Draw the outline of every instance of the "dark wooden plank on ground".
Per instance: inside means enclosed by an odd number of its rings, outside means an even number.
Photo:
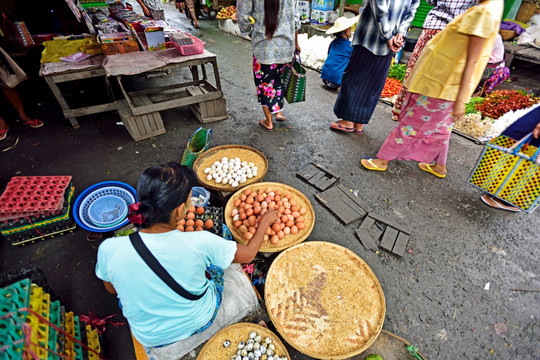
[[[327,174],[324,175],[324,176],[314,183],[313,182],[313,186],[317,188],[318,190],[322,191],[325,189],[321,189],[321,186],[327,182],[329,178]]]
[[[402,225],[391,220],[385,216],[376,213],[370,212],[369,211],[369,216],[373,218],[378,221],[390,226],[409,235],[411,234],[411,230],[412,229],[407,226]]]
[[[318,168],[332,177],[339,179],[339,175],[336,174],[332,172],[328,169],[320,164],[312,162],[312,164]]]
[[[356,233],[362,244],[365,248],[373,251],[377,251],[378,247],[375,241],[367,231],[361,228],[357,229],[356,228]]]
[[[364,202],[349,189],[343,184],[336,185],[352,200],[361,207],[367,212],[371,212],[373,210],[372,209],[369,205]]]
[[[345,196],[340,190],[334,187],[314,196],[335,215],[343,222],[347,225],[352,222],[360,219],[363,215],[357,212],[346,204],[344,201],[345,200]]]
[[[326,177],[326,173],[325,173],[321,171],[318,173],[310,179],[307,181],[312,185],[313,185],[319,181],[321,179]]]
[[[399,232],[398,230],[389,226],[388,225],[385,231],[381,240],[380,247],[391,252],[394,246],[397,237]]]
[[[325,183],[321,184],[318,188],[319,188],[319,190],[323,191],[327,189],[331,186],[338,181],[340,179],[333,177],[326,179]]]
[[[403,256],[407,244],[409,240],[409,235],[405,234],[404,232],[400,232],[396,240],[392,250],[393,253],[400,256]]]
[[[375,221],[374,219],[368,216],[366,216],[359,229],[364,230],[368,230],[374,225]]]
[[[318,168],[311,164],[309,164],[298,172],[297,175],[299,177],[306,181],[308,181],[315,175],[321,171]]]

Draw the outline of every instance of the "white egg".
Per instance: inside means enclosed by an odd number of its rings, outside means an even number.
[[[216,172],[212,174],[213,179],[216,179],[218,176],[217,172]]]
[[[240,220],[239,219],[239,214],[235,214],[237,215],[234,215],[233,220],[234,221]]]
[[[248,180],[244,177],[242,177],[239,183],[242,184],[246,182]]]
[[[222,184],[226,185],[229,181],[229,180],[227,177],[223,178],[222,183]]]
[[[241,162],[240,158],[237,157],[233,160],[235,160],[235,162]]]
[[[258,167],[254,166],[252,167],[252,171],[258,171]]]
[[[223,178],[219,177],[215,179],[215,182],[219,184],[222,182],[222,179]]]
[[[252,170],[253,177],[256,177],[258,173],[255,169],[253,172]]]
[[[225,176],[229,179],[233,178],[232,177],[232,174],[230,173],[229,173]]]
[[[240,174],[239,176],[238,174],[235,178],[235,181],[239,182],[241,178]]]
[[[212,180],[213,179],[212,175],[208,174],[206,178],[208,181]]]
[[[216,170],[216,172],[220,178],[222,176],[223,172],[221,169],[217,169],[219,170]]]
[[[244,166],[248,164],[247,161],[243,161],[241,164]]]
[[[214,170],[216,169],[216,165],[212,164],[214,165],[211,165],[211,169]]]
[[[276,195],[275,194],[274,192],[273,192],[271,192],[267,195],[271,197]]]
[[[233,187],[237,187],[238,186],[238,182],[237,181],[233,181],[231,185]]]
[[[213,169],[209,168],[205,168],[207,169],[204,169],[204,173],[206,174],[211,173],[209,172]]]
[[[229,168],[230,167],[226,164],[225,165],[224,164],[222,168],[224,169],[222,170],[228,170]]]
[[[216,161],[215,160],[214,165],[217,165],[215,166],[222,164],[218,161]]]
[[[228,161],[228,158],[227,157],[223,157],[221,160],[221,161],[226,162]]]
[[[247,174],[246,173],[246,177],[249,179],[253,178],[253,174],[251,172]]]
[[[253,167],[256,165],[252,162],[249,162],[248,166],[249,164],[249,167]]]

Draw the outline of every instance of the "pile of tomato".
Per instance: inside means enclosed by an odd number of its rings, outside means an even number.
[[[382,92],[380,97],[382,98],[386,98],[398,95],[401,88],[401,84],[399,80],[391,78],[387,78]]]

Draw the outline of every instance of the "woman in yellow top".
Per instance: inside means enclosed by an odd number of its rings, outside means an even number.
[[[362,165],[369,170],[385,171],[390,160],[419,160],[419,168],[440,178],[446,177],[446,163],[449,141],[454,121],[464,115],[465,106],[479,81],[490,56],[502,17],[504,4],[504,0],[480,0],[478,5],[471,8],[448,24],[446,28],[434,37],[426,46],[405,84],[408,90],[399,119],[399,123],[388,136],[378,153],[376,159],[362,159]]]

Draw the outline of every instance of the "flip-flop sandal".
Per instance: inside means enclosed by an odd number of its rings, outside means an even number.
[[[43,126],[44,125],[43,121],[42,121],[38,119],[34,119],[28,122],[25,122],[21,120],[22,124],[28,126],[32,128],[39,128]]]
[[[5,139],[7,136],[7,134],[9,130],[9,128],[2,130],[0,130],[0,141]]]
[[[281,117],[275,117],[276,121],[278,121],[282,122],[287,121],[287,118]]]
[[[260,120],[259,122],[259,126],[261,126],[265,131],[269,132],[273,132],[274,130],[272,127],[271,129],[265,126],[262,121],[264,120]]]
[[[369,158],[367,159],[363,159],[362,158],[361,163],[367,170],[378,171],[386,171],[387,169],[388,168],[384,168],[384,169],[376,165],[373,161],[374,160]]]
[[[361,135],[365,132],[363,130],[357,131],[359,130],[354,129],[354,133],[357,135]]]
[[[419,163],[418,166],[420,169],[433,175],[439,178],[445,178],[446,176],[446,174],[442,174],[437,172],[432,169],[430,164],[424,163]]]
[[[487,195],[483,195],[482,197],[481,195],[481,200],[487,205],[493,208],[495,208],[513,212],[520,212],[522,211],[518,208],[513,206],[508,206],[503,203],[498,199],[492,196]]]
[[[339,122],[333,122],[332,124],[331,122],[330,128],[336,130],[346,132],[354,132],[354,128],[350,128],[342,126]]]

